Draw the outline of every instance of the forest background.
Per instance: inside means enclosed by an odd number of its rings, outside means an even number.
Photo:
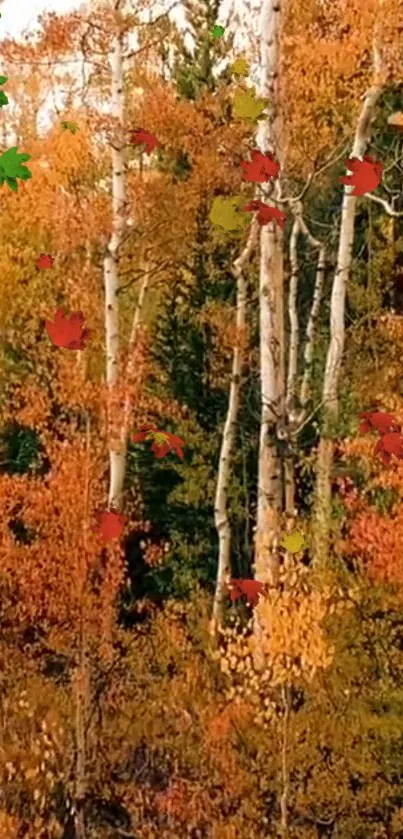
[[[0,828],[1,839],[178,839],[273,839],[379,839],[403,836],[403,644],[401,542],[403,531],[403,467],[400,459],[387,466],[374,455],[375,434],[358,435],[359,411],[387,411],[403,424],[402,68],[403,12],[397,0],[264,0],[242,17],[216,0],[183,0],[181,5],[194,48],[168,13],[145,16],[150,7],[103,0],[61,17],[45,14],[35,35],[0,41],[8,104],[2,111],[2,151],[16,145],[30,156],[31,178],[13,191],[2,185],[0,336],[1,393]],[[209,219],[214,198],[241,195],[246,204],[258,194],[287,214],[284,230],[272,222],[262,227],[251,213],[238,236],[228,234]],[[45,326],[60,305],[68,312],[81,310],[92,333],[85,350],[72,352],[53,346]],[[382,185],[358,199],[338,183],[348,157],[368,154],[384,162]],[[243,179],[241,163],[256,149],[273,153],[281,168],[277,182],[254,187]],[[133,433],[148,424],[183,439],[183,460],[173,451],[158,460],[147,442],[133,442]],[[94,530],[97,511],[110,508],[126,516],[122,537],[105,544]],[[269,101],[260,123],[241,118],[236,102],[253,85]],[[253,609],[245,598],[230,600],[227,582],[232,576],[268,586]],[[150,155],[127,139],[141,125],[161,143]],[[241,26],[247,34],[242,57],[234,48],[234,32]],[[297,531],[305,538],[295,551],[282,537]],[[51,254],[55,263],[46,271],[36,265],[40,253]],[[40,126],[39,111],[51,97],[49,124]],[[218,21],[226,28],[220,39],[210,34]],[[76,122],[78,131],[61,130],[62,121]]]

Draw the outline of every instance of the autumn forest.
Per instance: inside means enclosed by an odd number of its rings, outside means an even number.
[[[403,10],[400,0],[198,0],[156,4],[151,0],[88,0],[76,12],[45,14],[19,38],[4,35],[6,12],[0,18],[1,203],[0,390],[0,839],[403,839]]]

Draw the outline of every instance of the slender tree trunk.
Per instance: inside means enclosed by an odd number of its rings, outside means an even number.
[[[106,378],[108,389],[108,424],[110,475],[108,505],[117,509],[121,507],[125,465],[125,456],[117,443],[115,430],[116,424],[115,390],[118,382],[119,356],[119,323],[118,272],[119,250],[122,242],[125,226],[125,167],[123,153],[124,111],[123,64],[123,36],[116,32],[113,41],[113,48],[111,58],[111,84],[112,94],[111,109],[116,125],[114,143],[111,149],[112,159],[112,233],[104,263],[105,311],[106,351]]]
[[[283,232],[272,223],[261,228],[260,247],[260,281],[259,285],[260,331],[261,415],[258,472],[258,501],[255,550],[255,576],[259,581],[276,583],[278,564],[276,547],[281,527],[280,518],[283,507],[283,469],[278,450],[277,426],[284,414],[284,313],[283,290]],[[260,24],[261,50],[261,74],[260,95],[269,98],[269,115],[260,125],[257,140],[258,146],[262,153],[272,152],[282,165],[282,125],[279,87],[281,18],[284,0],[263,0]],[[262,188],[263,198],[269,198],[272,187],[264,184]]]
[[[333,461],[333,443],[332,436],[338,413],[338,390],[345,336],[345,305],[346,289],[351,270],[357,198],[351,195],[352,186],[345,186],[342,206],[338,253],[331,298],[330,333],[330,341],[327,355],[323,389],[324,427],[318,450],[315,521],[315,556],[318,561],[325,561],[329,552],[331,501],[331,473]],[[371,126],[383,88],[380,78],[379,56],[375,47],[374,67],[376,76],[374,84],[366,93],[357,125],[351,156],[362,159],[371,137]]]
[[[231,549],[231,530],[227,507],[228,497],[228,486],[231,472],[232,458],[236,437],[239,406],[246,320],[246,284],[244,276],[244,268],[252,253],[257,241],[257,221],[253,218],[247,243],[241,255],[234,263],[233,272],[237,283],[236,306],[236,334],[233,355],[231,379],[227,414],[224,429],[220,454],[215,501],[215,524],[217,531],[219,543],[219,556],[211,628],[213,634],[223,618],[223,609],[226,593],[226,581],[231,575],[230,553]]]
[[[295,217],[290,240],[290,259],[291,271],[288,302],[288,308],[290,327],[290,333],[288,359],[286,407],[287,425],[291,430],[293,418],[295,412],[296,390],[298,367],[299,328],[297,306],[298,274],[298,264],[297,245],[300,226],[298,217]],[[295,463],[292,449],[290,445],[284,461],[285,505],[285,514],[291,517],[294,513],[295,499]]]

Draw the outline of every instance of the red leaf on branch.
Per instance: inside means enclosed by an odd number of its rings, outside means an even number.
[[[362,161],[357,158],[353,158],[345,160],[345,165],[347,169],[351,170],[352,174],[342,176],[338,179],[341,184],[354,186],[354,190],[350,194],[353,196],[360,196],[375,189],[379,184],[382,178],[383,168],[383,164],[369,156],[365,156]]]
[[[244,170],[243,179],[250,182],[261,183],[268,182],[272,178],[277,178],[280,170],[280,166],[274,159],[270,153],[264,154],[257,150],[253,150],[251,153],[252,161],[241,161],[241,166]]]
[[[241,211],[252,211],[257,212],[257,220],[260,226],[263,226],[274,220],[282,230],[283,230],[287,216],[284,212],[263,202],[259,199],[255,199],[243,207]]]
[[[50,320],[45,320],[45,327],[53,344],[59,347],[74,350],[83,350],[86,346],[86,342],[92,333],[92,330],[84,329],[83,325],[85,318],[81,312],[74,312],[69,316],[65,316],[62,309],[60,307],[56,313],[53,324]]]
[[[255,606],[257,604],[260,594],[264,595],[266,592],[266,585],[260,582],[252,579],[231,579],[228,585],[230,592],[231,601],[235,601],[244,595],[251,606]]]

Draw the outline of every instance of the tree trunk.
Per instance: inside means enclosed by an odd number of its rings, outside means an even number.
[[[330,341],[327,355],[323,389],[324,427],[318,449],[314,548],[315,556],[318,561],[325,561],[329,552],[330,518],[331,512],[331,475],[333,460],[333,443],[332,436],[338,413],[338,389],[345,336],[345,300],[347,284],[351,270],[357,197],[351,195],[353,187],[346,185],[344,189],[337,261],[331,296],[330,331]],[[381,81],[376,79],[374,84],[366,93],[357,126],[351,156],[353,158],[362,158],[365,152],[371,136],[371,125],[375,115],[375,110],[383,89]],[[375,63],[375,70],[378,71],[378,59]]]
[[[125,207],[125,167],[123,153],[124,107],[123,70],[122,60],[123,36],[116,32],[113,41],[113,48],[111,58],[111,84],[112,94],[111,109],[116,125],[114,142],[111,149],[112,157],[112,233],[104,263],[105,311],[106,351],[106,378],[108,390],[108,426],[110,473],[108,507],[121,508],[126,458],[116,440],[116,420],[115,391],[118,380],[119,358],[119,323],[118,272],[119,249],[122,242],[125,225],[124,211]]]
[[[278,567],[276,548],[281,526],[280,518],[283,506],[283,471],[281,458],[278,451],[277,424],[284,416],[284,312],[283,289],[283,232],[272,223],[261,228],[260,245],[260,281],[259,285],[260,331],[261,412],[258,475],[258,500],[255,553],[255,575],[258,581],[275,583]],[[259,94],[269,99],[269,115],[260,125],[257,139],[258,147],[262,153],[272,152],[282,165],[282,125],[279,89],[281,15],[283,4],[282,0],[263,0],[260,25],[261,41],[261,81]],[[271,185],[262,184],[263,199],[268,198],[272,189]]]
[[[227,414],[224,429],[220,454],[215,501],[215,524],[217,531],[219,543],[219,553],[217,575],[211,627],[211,633],[215,633],[223,617],[223,609],[226,593],[226,583],[231,574],[230,552],[231,548],[231,530],[227,507],[229,482],[232,462],[232,458],[236,437],[244,347],[244,335],[246,320],[246,284],[243,272],[245,264],[249,259],[257,241],[257,221],[253,218],[247,243],[241,255],[234,263],[233,272],[237,283],[236,306],[236,334],[233,354],[232,371]]]
[[[298,367],[299,327],[297,307],[298,273],[298,265],[297,244],[300,227],[299,219],[296,215],[294,222],[290,239],[290,245],[289,250],[291,271],[288,302],[288,308],[290,327],[287,382],[286,406],[287,428],[292,431],[293,422],[296,406],[296,391]],[[287,516],[293,516],[295,504],[295,465],[292,447],[289,445],[287,454],[284,460],[285,506],[285,512]]]

